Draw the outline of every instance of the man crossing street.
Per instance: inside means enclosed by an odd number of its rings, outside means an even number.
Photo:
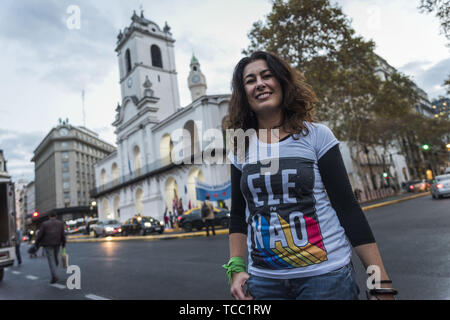
[[[208,199],[210,199],[210,195],[206,195],[206,199],[203,205],[201,210],[202,212],[202,219],[205,224],[206,228],[206,236],[209,236],[209,229],[211,226],[212,232],[212,233],[215,237],[215,233],[214,218],[215,220],[214,212],[214,208],[212,202]]]
[[[41,225],[39,233],[35,243],[37,247],[42,246],[44,249],[48,262],[51,274],[51,279],[50,283],[54,283],[58,281],[56,270],[58,263],[59,246],[62,245],[63,248],[65,248],[66,240],[64,228],[64,223],[56,219],[56,214],[51,212],[50,218]]]

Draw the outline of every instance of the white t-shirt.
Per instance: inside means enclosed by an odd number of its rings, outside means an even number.
[[[246,220],[248,224],[247,243],[249,251],[248,262],[248,272],[256,276],[283,279],[306,277],[324,274],[337,269],[349,263],[351,258],[351,249],[337,216],[328,199],[318,168],[318,160],[331,148],[339,143],[329,128],[324,125],[306,123],[310,133],[306,136],[296,135],[274,144],[266,144],[258,140],[256,135],[251,136],[245,160],[240,161],[230,151],[229,158],[242,173],[240,186],[246,203]],[[260,169],[271,167],[277,169],[268,173]]]

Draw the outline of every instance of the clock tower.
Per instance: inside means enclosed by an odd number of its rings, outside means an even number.
[[[188,77],[188,86],[191,92],[192,102],[198,98],[206,95],[206,91],[207,87],[206,83],[206,79],[200,69],[200,64],[196,57],[193,55],[191,60],[190,67],[190,73]]]
[[[151,111],[151,116],[159,122],[175,112],[180,106],[177,76],[175,65],[174,40],[167,24],[162,28],[154,22],[144,17],[143,10],[140,15],[133,13],[130,25],[119,32],[117,39],[117,45],[116,49],[119,65],[119,80],[122,98],[120,111],[124,114],[117,115],[126,123],[130,119],[143,114],[145,110]]]

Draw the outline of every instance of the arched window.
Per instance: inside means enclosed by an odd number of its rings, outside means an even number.
[[[173,162],[172,159],[172,155],[173,143],[169,134],[165,134],[161,139],[160,144],[160,156],[161,162],[163,165],[167,165]]]
[[[157,45],[152,45],[151,48],[151,54],[152,62],[152,66],[161,68],[163,67],[162,62],[161,50],[160,49]]]
[[[127,74],[131,71],[132,67],[131,60],[130,51],[131,50],[127,49],[125,55],[126,72]]]
[[[112,179],[114,184],[118,183],[119,177],[118,167],[116,163],[114,162],[112,165],[111,172],[112,170]]]
[[[142,166],[141,158],[141,154],[140,150],[138,146],[134,146],[133,153],[133,157],[134,161],[133,162],[134,166],[134,170],[135,170],[137,174],[140,174],[140,170]]]
[[[101,181],[101,185],[104,186],[107,182],[106,170],[104,169],[101,170],[101,175],[100,179]]]
[[[110,214],[109,205],[108,201],[105,197],[102,202],[101,215],[99,216],[103,219],[110,219],[113,217]]]

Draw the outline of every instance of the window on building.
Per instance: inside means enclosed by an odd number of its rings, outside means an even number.
[[[70,177],[69,172],[63,172],[62,175],[64,181],[66,181],[70,179]]]
[[[61,142],[61,148],[65,149],[68,148],[68,142]]]
[[[131,50],[127,49],[125,55],[125,59],[126,71],[127,75],[130,71],[131,72],[132,67],[131,60],[130,51]]]
[[[151,48],[151,54],[152,62],[152,66],[161,68],[163,67],[162,62],[161,52],[160,48],[156,45],[152,45]]]

